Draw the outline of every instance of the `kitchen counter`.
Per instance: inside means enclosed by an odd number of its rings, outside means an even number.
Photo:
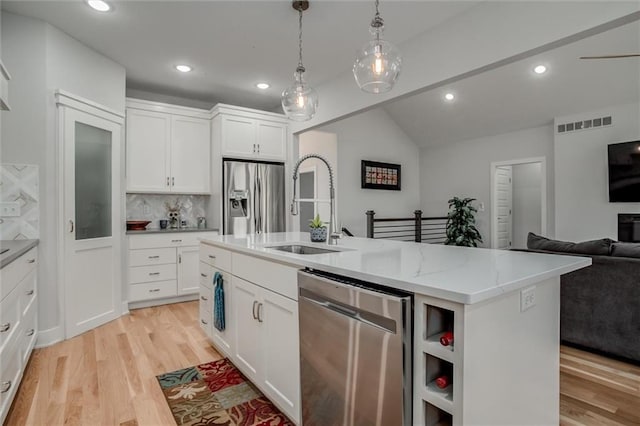
[[[153,234],[173,233],[190,232],[217,232],[220,230],[216,228],[203,228],[189,227],[187,228],[168,228],[166,229],[154,228],[142,230],[127,230],[126,233],[128,235]]]
[[[6,249],[10,250],[0,255],[0,269],[1,269],[8,265],[16,259],[28,251],[32,248],[38,245],[39,241],[38,239],[30,239],[26,240],[0,240],[0,251]]]
[[[566,256],[477,248],[457,247],[387,240],[345,237],[340,240],[337,246],[329,246],[324,243],[309,243],[309,233],[281,233],[257,234],[245,236],[226,235],[203,238],[203,243],[300,267],[309,267],[419,294],[465,304],[473,304],[515,291],[554,277],[591,265],[591,259],[586,257]],[[335,253],[302,255],[275,250],[268,247],[298,243],[339,250]]]

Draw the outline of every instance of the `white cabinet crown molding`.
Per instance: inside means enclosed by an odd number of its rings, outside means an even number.
[[[219,103],[214,106],[211,110],[211,117],[213,118],[221,114],[239,116],[244,118],[261,119],[259,120],[272,121],[287,124],[289,121],[285,115],[271,112],[264,111],[243,107]]]
[[[208,120],[212,118],[211,111],[208,110],[158,102],[132,98],[126,98],[126,102],[125,104],[127,109],[138,109],[184,116],[196,118],[200,118]]]
[[[110,108],[85,98],[76,95],[61,89],[55,91],[56,106],[65,106],[114,122],[118,124],[124,124],[125,113]]]

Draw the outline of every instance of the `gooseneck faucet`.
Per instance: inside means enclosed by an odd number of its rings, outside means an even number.
[[[335,192],[333,170],[329,162],[325,158],[320,155],[314,153],[305,155],[299,159],[294,168],[293,175],[293,197],[291,205],[291,214],[295,216],[298,215],[298,201],[296,197],[296,182],[298,178],[299,167],[304,161],[310,158],[315,158],[324,162],[328,169],[329,174],[330,194],[330,212],[329,231],[327,237],[327,244],[332,245],[337,244],[337,240],[341,237],[341,233],[337,229],[337,223],[335,211]]]

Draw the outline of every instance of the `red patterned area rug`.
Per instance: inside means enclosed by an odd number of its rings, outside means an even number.
[[[160,385],[177,424],[187,426],[214,425],[243,426],[268,426],[293,425],[260,391],[244,377],[227,358],[183,369],[157,376]]]

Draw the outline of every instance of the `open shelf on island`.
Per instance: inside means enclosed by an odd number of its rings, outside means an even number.
[[[426,371],[424,387],[424,396],[427,401],[433,404],[441,409],[451,413],[453,412],[453,364],[450,362],[429,354],[425,354],[425,371]],[[441,376],[446,376],[449,380],[449,385],[444,388],[437,387],[435,380]]]
[[[453,332],[454,328],[454,311],[431,305],[424,305],[425,313],[426,331],[424,339],[429,347],[436,347],[436,343],[443,351],[454,352],[454,345],[445,346],[440,343],[440,337],[446,332]]]
[[[431,404],[427,402],[424,402],[425,426],[449,426],[453,424],[452,415]]]

